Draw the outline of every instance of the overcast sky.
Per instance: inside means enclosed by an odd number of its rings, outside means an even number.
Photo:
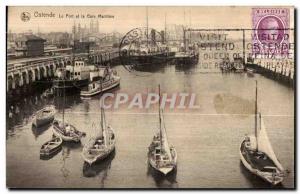
[[[146,27],[146,7],[62,7],[54,7],[49,6],[45,7],[8,7],[8,30],[19,33],[31,30],[34,32],[40,31],[41,32],[49,32],[54,31],[71,32],[71,30],[73,23],[81,23],[83,28],[85,23],[89,29],[90,18],[79,19],[69,18],[65,18],[66,14],[73,15],[79,14],[87,16],[88,14],[97,16],[97,14],[114,16],[114,18],[106,18],[98,19],[100,27],[100,32],[108,32],[117,31],[123,33],[137,27]],[[149,26],[158,30],[163,30],[165,21],[165,14],[167,17],[167,24],[184,24],[189,25],[191,20],[191,28],[251,28],[251,7],[236,7],[233,6],[229,7],[148,7]],[[22,12],[28,12],[31,16],[30,20],[26,22],[22,21],[20,16]],[[55,14],[55,18],[45,17],[36,17],[36,13],[51,13]],[[291,26],[293,26],[293,13],[291,8],[291,19],[290,17]],[[64,18],[58,18],[59,14],[64,15]]]

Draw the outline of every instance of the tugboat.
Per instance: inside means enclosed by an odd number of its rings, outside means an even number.
[[[256,175],[271,184],[276,185],[282,182],[284,178],[284,170],[281,164],[277,158],[274,152],[268,137],[265,126],[260,114],[259,115],[259,124],[258,126],[257,101],[257,80],[256,83],[256,92],[255,115],[255,135],[247,135],[241,144],[240,149],[240,157],[243,164],[250,172]]]
[[[101,67],[97,68],[94,72],[91,72],[91,75],[94,74],[96,75],[92,76],[89,85],[81,90],[80,95],[83,98],[87,98],[95,95],[109,90],[115,87],[119,86],[120,82],[120,78],[121,77],[117,76],[117,72],[112,70],[109,66],[105,67]]]
[[[102,105],[101,106],[101,111],[100,128],[99,132],[96,136],[91,138],[88,143],[84,146],[83,150],[82,155],[85,161],[86,162],[90,165],[107,157],[108,156],[114,151],[115,147],[115,141],[116,143],[115,135],[114,131],[112,127],[106,124],[105,114]]]
[[[149,163],[154,169],[163,174],[166,175],[175,169],[177,164],[177,153],[175,147],[169,145],[167,138],[167,136],[165,126],[162,120],[162,111],[160,107],[160,85],[159,88],[159,133],[158,133],[154,136],[152,141],[148,149],[148,159]]]

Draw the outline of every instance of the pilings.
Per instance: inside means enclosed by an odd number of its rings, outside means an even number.
[[[281,62],[277,62],[267,61],[266,62],[258,61],[259,62],[250,63],[246,64],[246,67],[254,69],[256,72],[264,76],[288,86],[294,88],[295,84],[295,82],[294,63],[290,61]]]

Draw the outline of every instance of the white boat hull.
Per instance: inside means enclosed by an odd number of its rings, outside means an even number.
[[[174,164],[174,165],[166,167],[167,166],[162,167],[158,167],[156,164],[156,161],[151,159],[150,157],[149,162],[149,163],[151,167],[152,167],[156,170],[160,172],[165,175],[169,174],[171,172],[176,168],[177,164],[177,153],[175,149],[176,148],[172,148],[174,149],[175,156],[173,160]]]
[[[84,161],[88,163],[90,165],[91,165],[96,162],[99,161],[103,160],[104,159],[110,155],[114,150],[115,149],[115,145],[114,145],[104,153],[100,155],[98,155],[92,159],[89,159],[84,156],[84,153],[83,155]]]
[[[86,98],[91,97],[100,93],[105,92],[116,87],[120,84],[120,78],[119,80],[115,80],[117,81],[115,82],[111,85],[110,85],[107,87],[101,89],[103,90],[99,89],[98,89],[94,91],[88,92],[84,91],[83,90],[80,94],[81,97]]]
[[[90,155],[88,154],[89,150],[89,148],[85,147],[83,149],[82,156],[85,162],[86,162],[90,165],[98,161],[100,161],[104,159],[110,155],[115,149],[115,136],[113,140],[111,140],[112,144],[108,146],[105,150],[97,155]],[[114,135],[114,131],[111,127],[110,129],[112,134]]]
[[[63,141],[70,142],[80,142],[81,140],[81,138],[79,137],[72,137],[66,136],[58,132],[55,128],[55,126],[53,126],[52,131],[53,129],[53,134],[56,136],[61,137]]]

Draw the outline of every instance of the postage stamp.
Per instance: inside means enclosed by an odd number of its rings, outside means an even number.
[[[258,45],[255,47],[253,47],[253,53],[265,55],[274,54],[277,56],[287,54],[288,52],[289,34],[290,23],[289,22],[290,18],[290,14],[289,9],[283,8],[252,8],[252,28],[254,29],[254,33],[252,41],[253,45]]]
[[[203,189],[296,189],[296,126],[295,105],[296,61],[294,57],[295,29],[295,8],[291,6],[273,7],[229,6],[49,6],[7,6],[6,55],[6,187],[16,189],[32,188],[55,189]]]

